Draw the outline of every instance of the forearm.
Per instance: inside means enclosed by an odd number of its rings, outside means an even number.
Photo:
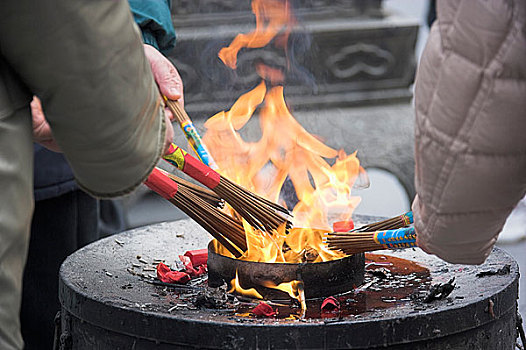
[[[129,192],[147,176],[162,152],[164,136],[163,116],[158,92],[145,56],[140,36],[133,22],[127,3],[122,1],[70,1],[38,2],[13,0],[1,3],[3,19],[0,23],[0,39],[2,54],[35,94],[41,97],[45,113],[57,142],[67,157],[80,184],[91,192],[101,196],[111,196]]]
[[[525,72],[524,45],[520,37],[514,37],[503,54],[489,51],[486,46],[448,46],[444,43],[463,42],[466,23],[459,21],[453,25],[460,27],[450,31],[446,26],[434,25],[419,63],[415,86],[415,164],[417,198],[413,204],[413,210],[419,246],[429,253],[434,254],[451,263],[481,264],[490,254],[507,217],[526,191],[526,140],[523,135],[526,128],[524,113],[526,109],[526,86],[517,72]],[[488,32],[484,30],[473,32],[474,36],[482,40]],[[477,57],[477,63],[464,57]],[[498,20],[504,21],[506,10]],[[492,61],[492,57],[499,57],[500,62]],[[492,49],[500,49],[501,45],[494,45]]]

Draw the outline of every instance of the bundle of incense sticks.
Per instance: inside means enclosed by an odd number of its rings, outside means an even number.
[[[230,204],[232,208],[252,226],[263,231],[270,231],[277,230],[280,226],[284,225],[287,232],[292,224],[287,218],[290,214],[287,209],[269,200],[255,194],[247,190],[224,177],[176,145],[172,143],[170,148],[164,159],[197,181],[209,188]]]
[[[214,206],[218,208],[224,208],[225,201],[218,196],[212,191],[207,188],[194,184],[191,182],[183,179],[177,176],[159,168],[156,168],[160,171],[165,175],[171,179],[176,182],[179,187],[184,187],[186,191],[192,192],[194,195],[198,196],[202,199]]]
[[[215,170],[219,169],[217,165],[203,143],[201,138],[198,132],[190,118],[186,112],[178,102],[164,97],[166,104],[173,114],[175,118],[178,122],[189,143],[192,148],[196,153],[201,161],[206,165]]]
[[[408,212],[403,214],[392,218],[377,222],[362,226],[358,228],[352,230],[349,232],[368,232],[384,230],[390,230],[404,227],[408,226],[413,223],[413,215],[412,210]]]
[[[156,167],[149,176],[145,183],[148,187],[175,205],[207,231],[237,258],[240,257],[247,248],[244,226],[240,222],[223,212],[215,206],[197,194],[195,188],[191,188],[184,185],[180,185],[169,177],[165,172]]]
[[[325,234],[324,241],[329,249],[341,251],[346,254],[354,254],[383,249],[396,249],[416,247],[416,234],[413,227],[409,227],[392,230],[388,230],[372,232],[334,232]]]

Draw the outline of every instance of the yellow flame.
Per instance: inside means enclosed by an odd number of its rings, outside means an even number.
[[[236,274],[235,278],[231,282],[231,288],[228,293],[235,293],[249,297],[253,298],[262,299],[263,299],[263,296],[262,296],[258,293],[256,289],[253,288],[247,289],[242,288],[239,282],[238,274],[236,270]]]
[[[207,132],[203,138],[220,168],[222,174],[249,189],[272,200],[277,201],[284,181],[288,175],[295,187],[296,194],[300,201],[293,210],[295,227],[286,235],[284,227],[271,234],[255,230],[244,222],[247,235],[247,250],[241,259],[259,262],[285,262],[296,263],[305,261],[305,252],[314,249],[319,254],[312,262],[326,261],[343,257],[342,253],[327,249],[322,241],[323,234],[331,229],[328,218],[329,214],[338,220],[349,220],[354,209],[360,203],[360,198],[351,195],[351,188],[362,170],[355,152],[347,156],[343,150],[337,151],[325,145],[317,138],[306,131],[294,118],[285,104],[282,86],[274,87],[268,91],[263,81],[253,90],[241,96],[231,109],[217,114],[206,122]],[[259,115],[262,136],[256,141],[245,141],[239,130],[245,126],[256,110],[258,103],[262,104]],[[326,159],[334,159],[332,166]]]
[[[294,280],[295,281],[280,283],[282,284],[276,285],[269,281],[262,284],[266,287],[275,289],[280,290],[287,293],[292,299],[296,299],[300,302],[301,310],[301,318],[303,318],[305,314],[306,310],[306,301],[304,291],[304,285],[302,281]]]

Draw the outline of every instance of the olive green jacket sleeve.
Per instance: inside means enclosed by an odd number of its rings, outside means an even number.
[[[133,20],[127,1],[119,0],[57,0],[41,1],[19,0],[3,0],[0,4],[0,54],[30,90],[41,98],[46,116],[51,126],[55,138],[65,154],[81,187],[99,197],[112,197],[130,192],[143,181],[158,161],[163,149],[165,128],[161,101],[148,62],[145,57],[140,34]]]

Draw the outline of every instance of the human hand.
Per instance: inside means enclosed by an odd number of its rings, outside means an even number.
[[[48,122],[46,120],[42,108],[41,102],[38,97],[34,96],[30,104],[31,112],[32,116],[33,134],[33,140],[38,143],[47,148],[55,152],[62,152],[55,140]]]
[[[178,100],[184,108],[183,84],[180,76],[177,70],[170,61],[151,45],[144,44],[145,55],[149,61],[155,80],[162,94],[172,100]],[[168,108],[165,108],[165,112],[167,128],[166,137],[165,151],[167,151],[173,139],[174,131],[171,122],[174,118],[174,116]]]

